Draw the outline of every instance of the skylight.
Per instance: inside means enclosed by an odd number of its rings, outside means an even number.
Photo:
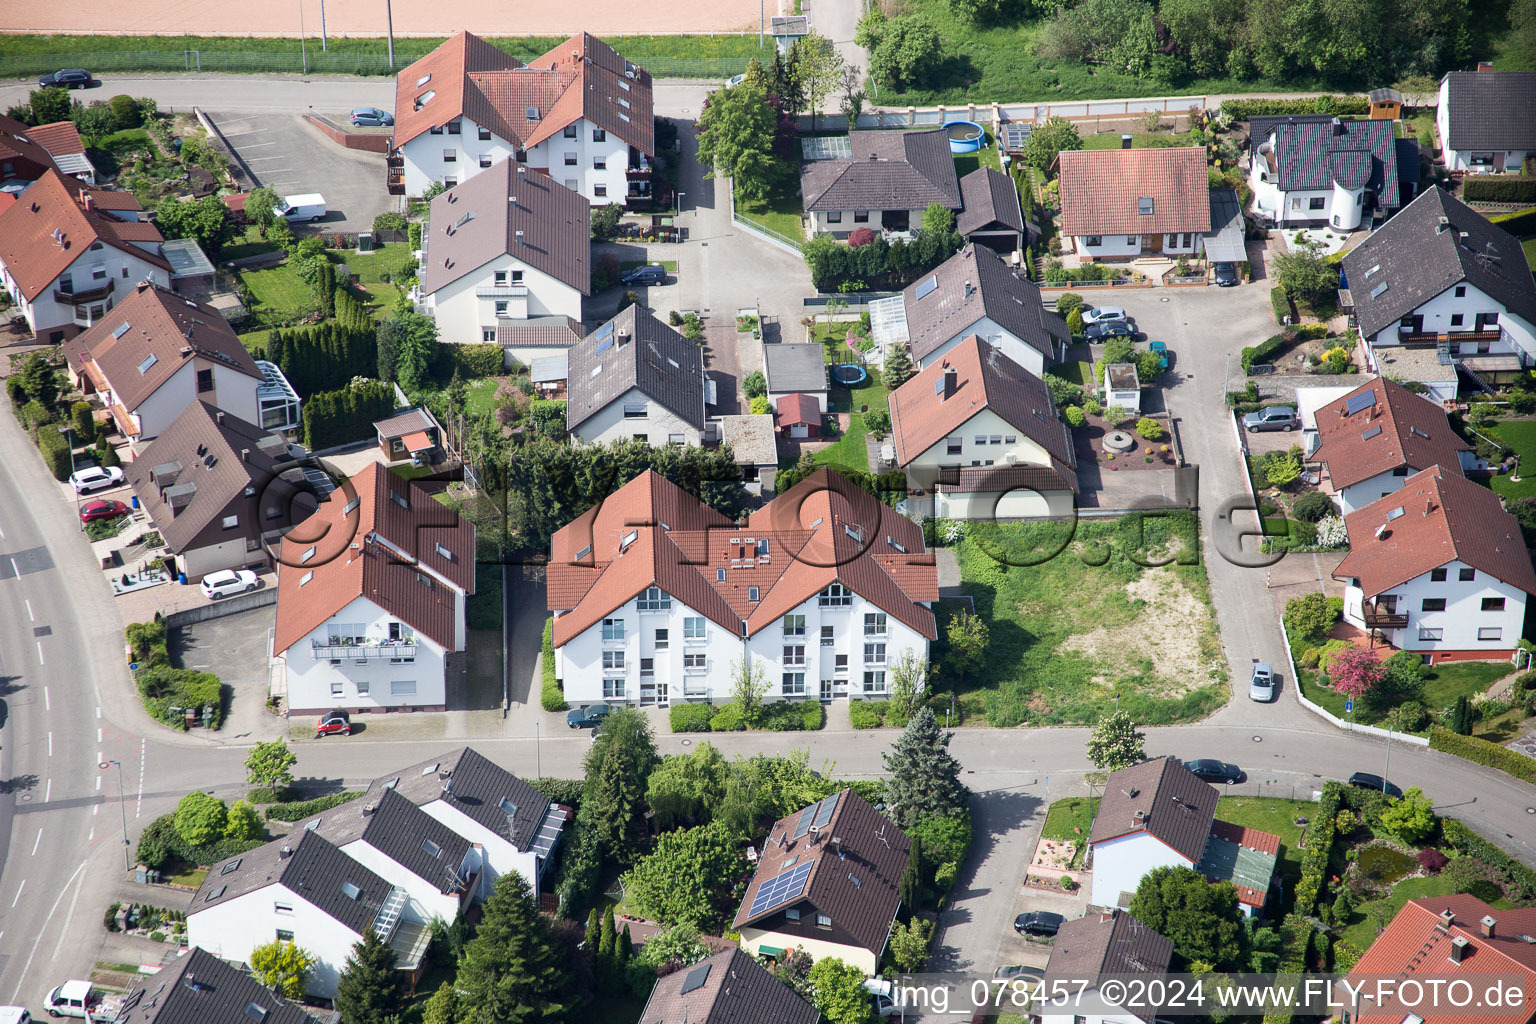
[[[344,896],[353,900],[358,900],[361,896],[361,890],[358,886],[351,882],[343,882],[341,886],[341,891]]]
[[[1138,213],[1141,215],[1149,215],[1153,214],[1154,202],[1154,197],[1139,197],[1138,202]]]
[[[936,275],[929,277],[918,284],[916,288],[915,298],[920,300],[935,290],[937,286],[937,282]]]
[[[1365,277],[1368,279],[1375,274],[1380,271],[1381,267],[1379,263],[1372,266],[1366,273]]]
[[[441,543],[436,543],[435,548],[437,555],[451,562],[454,558],[453,552]]]
[[[1378,424],[1369,428],[1362,433],[1362,440],[1369,440],[1381,434],[1383,428]]]
[[[516,804],[506,797],[502,797],[498,806],[504,813],[514,816],[517,814],[518,808]]]
[[[219,874],[226,875],[238,870],[241,865],[242,859],[237,858],[224,865]]]
[[[141,375],[145,373],[157,363],[157,356],[152,353],[139,363],[137,369]]]
[[[1387,519],[1391,521],[1401,517],[1405,514],[1405,510],[1403,506],[1397,506],[1388,512]]]
[[[434,763],[424,767],[420,773],[423,777],[437,772],[440,766],[440,763]]]
[[[468,222],[475,218],[475,212],[472,210],[467,210],[455,223],[455,228],[461,227]]]
[[[413,109],[417,111],[421,109],[435,97],[435,90],[429,90],[417,96],[413,101]]]
[[[430,839],[424,839],[422,843],[422,849],[429,855],[435,858],[439,856],[442,851],[441,847]]]
[[[638,539],[638,530],[631,530],[623,536],[620,545],[620,551],[624,550]]]
[[[130,324],[125,321],[113,331],[113,337],[119,339],[130,329]]]
[[[313,579],[314,571],[310,570],[305,573],[300,579],[299,585],[304,586]]]
[[[540,115],[538,107],[528,107],[525,112],[527,121],[535,121],[539,120]]]
[[[1378,298],[1379,297],[1388,290],[1389,286],[1388,282],[1383,281],[1372,289],[1371,294],[1371,298]]]
[[[416,83],[416,87],[419,88],[425,85],[431,78],[431,74],[430,72],[418,79]]]

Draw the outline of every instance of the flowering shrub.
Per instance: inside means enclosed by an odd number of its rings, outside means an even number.
[[[1384,676],[1382,665],[1369,651],[1355,645],[1351,645],[1330,658],[1327,669],[1335,691],[1353,699],[1362,698],[1374,691],[1381,682]]]
[[[1343,547],[1347,545],[1349,541],[1347,530],[1344,520],[1338,516],[1328,516],[1317,522],[1317,541],[1320,546],[1334,548]]]

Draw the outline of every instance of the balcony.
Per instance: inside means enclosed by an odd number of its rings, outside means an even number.
[[[386,179],[388,195],[405,195],[405,178],[403,166],[403,157],[397,156],[389,156],[386,160]]]
[[[1406,347],[1427,346],[1450,343],[1479,342],[1494,342],[1501,339],[1500,330],[1462,331],[1437,334],[1399,327],[1397,338],[1398,343]]]
[[[1399,613],[1389,607],[1379,606],[1373,602],[1362,602],[1362,618],[1368,629],[1386,630],[1407,628],[1409,621],[1409,616],[1405,613]]]
[[[71,286],[62,285],[54,290],[53,297],[55,302],[66,305],[88,303],[104,299],[115,292],[115,279],[109,279],[90,289],[73,290]]]
[[[508,284],[504,285],[494,285],[477,287],[475,292],[476,298],[493,300],[502,299],[526,299],[528,293],[526,284]]]
[[[412,641],[388,641],[378,644],[323,644],[318,641],[312,641],[312,656],[314,660],[378,660],[412,658],[416,657],[416,644]]]

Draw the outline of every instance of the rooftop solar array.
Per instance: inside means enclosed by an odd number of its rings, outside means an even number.
[[[819,828],[826,825],[832,817],[837,805],[840,793],[836,793],[805,809],[801,813],[791,838],[797,839],[803,836],[813,827]]]
[[[1351,397],[1346,402],[1346,415],[1352,415],[1372,406],[1376,401],[1374,389]]]
[[[835,159],[852,159],[851,140],[846,136],[808,136],[801,139],[803,159],[808,162]]]
[[[792,868],[763,883],[753,900],[748,915],[754,917],[772,910],[799,897],[803,894],[809,875],[815,862],[810,860]]]
[[[681,994],[686,994],[700,988],[705,984],[712,965],[704,964],[691,970],[685,978],[681,990]]]

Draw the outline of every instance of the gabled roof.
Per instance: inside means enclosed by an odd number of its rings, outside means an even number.
[[[639,1019],[639,1024],[818,1024],[820,1015],[816,1008],[739,947],[733,947],[659,978]]]
[[[216,309],[143,281],[126,294],[108,314],[63,347],[71,368],[89,374],[99,389],[115,391],[120,402],[132,412],[190,361],[201,358],[261,382],[265,378],[229,323]]]
[[[393,886],[312,829],[302,828],[293,833],[214,865],[195,895],[188,913],[196,914],[277,883],[284,886],[358,935],[371,925]]]
[[[1445,147],[1460,152],[1479,150],[1536,150],[1536,120],[1529,115],[1536,109],[1536,72],[1526,71],[1502,72],[1449,72],[1442,81],[1447,85],[1447,137],[1441,141]]]
[[[961,192],[946,132],[942,129],[915,131],[852,131],[849,135],[853,158],[816,161],[805,164],[801,172],[803,207],[806,211],[877,210],[922,210],[934,202],[951,209],[961,208]]]
[[[1018,191],[1011,178],[994,168],[982,167],[967,174],[959,180],[963,207],[956,220],[956,229],[960,234],[968,236],[975,231],[1005,228],[1021,232],[1025,229]]]
[[[1000,256],[985,246],[969,244],[930,273],[922,276],[902,292],[908,338],[914,359],[920,361],[950,339],[963,334],[983,318],[988,318],[1046,356],[1046,362],[1054,362],[1054,341],[1068,342],[1071,336],[1062,318],[1044,309],[1038,287],[1014,271]]]
[[[1103,797],[1090,834],[1090,843],[1095,845],[1113,839],[1140,832],[1150,834],[1191,862],[1199,863],[1211,832],[1218,791],[1192,774],[1176,759],[1166,756],[1148,760],[1113,773],[1107,778]]]
[[[413,433],[430,430],[439,426],[430,411],[423,407],[416,407],[397,412],[389,417],[376,421],[372,424],[380,440],[391,440],[404,437]]]
[[[1334,579],[1358,578],[1365,597],[1370,598],[1456,560],[1529,594],[1536,594],[1536,577],[1516,519],[1504,509],[1499,495],[1462,477],[1458,469],[1445,469],[1434,465],[1407,478],[1403,488],[1350,513],[1345,519],[1352,547],[1333,573]]]
[[[1072,236],[1119,234],[1146,235],[1188,232],[1206,234],[1211,228],[1206,150],[1202,147],[1064,151],[1059,156],[1062,233]]]
[[[375,779],[359,802],[377,800],[390,791],[419,807],[440,800],[509,842],[521,852],[536,847],[540,828],[551,805],[548,798],[519,777],[469,747],[463,747],[406,767]],[[516,814],[510,814],[503,806],[503,802],[516,807]]]
[[[466,881],[457,874],[472,843],[445,824],[422,810],[410,800],[386,788],[376,796],[370,792],[363,806],[363,827],[360,839],[387,857],[443,892],[452,892],[462,888]]]
[[[139,210],[131,194],[91,190],[55,170],[51,168],[19,195],[16,202],[0,213],[0,259],[29,302],[35,299],[97,241],[112,246],[168,271],[170,267],[156,251],[133,244],[139,242],[159,243],[162,235],[148,222],[127,222],[111,215],[110,208]]]
[[[590,206],[586,198],[541,173],[510,160],[502,160],[431,200],[426,265],[422,271],[422,292],[432,294],[505,254],[580,291],[583,295],[590,294]]]
[[[548,577],[548,607],[555,612],[554,643],[563,645],[652,585],[738,636],[752,636],[836,582],[843,585],[929,639],[937,637],[933,613],[926,605],[939,597],[934,556],[924,551],[921,529],[838,474],[822,468],[753,514],[744,526],[735,525],[651,470],[637,477],[554,534]]]
[[[649,73],[627,61],[601,40],[587,33],[576,34],[526,65],[472,33],[460,32],[397,75],[395,149],[430,130],[463,115],[518,148],[529,149],[582,117],[644,153],[654,152],[651,79]]]
[[[1377,205],[1384,210],[1397,210],[1401,201],[1398,185],[1400,178],[1392,120],[1343,119],[1322,114],[1254,117],[1250,119],[1251,142],[1255,147],[1274,137],[1275,185],[1281,192],[1326,190],[1336,182],[1346,188],[1368,188],[1375,193]]]
[[[1320,408],[1315,417],[1320,444],[1310,459],[1327,464],[1334,488],[1346,488],[1383,472],[1406,466],[1415,472],[1438,464],[1460,474],[1460,453],[1472,448],[1452,430],[1446,412],[1437,404],[1385,377],[1364,384]]]
[[[275,652],[283,653],[359,596],[367,599],[446,649],[454,649],[458,591],[474,593],[474,526],[430,497],[427,492],[372,461],[368,465],[325,498],[313,516],[284,537],[279,560]]]
[[[117,1019],[117,1024],[313,1024],[314,1019],[302,1005],[288,1002],[244,972],[197,946],[178,955],[153,975],[138,979],[125,998],[125,1009]]]
[[[87,151],[76,126],[70,121],[62,121],[43,125],[34,126],[27,130],[28,137],[46,150],[55,158],[68,154],[83,154]]]
[[[290,461],[286,444],[267,431],[197,400],[182,413],[124,468],[127,480],[167,545],[176,553],[217,541],[223,527],[215,523],[234,509],[240,520],[234,537],[252,536],[289,525],[289,501],[276,502],[277,518],[267,520],[264,505],[274,500],[267,490]]]
[[[862,946],[879,954],[884,948],[899,902],[898,885],[910,854],[911,841],[907,834],[853,791],[845,789],[777,821],[771,829],[732,925],[735,930],[773,918],[800,901],[807,902]],[[764,902],[756,899],[765,886],[796,870],[805,874],[800,898]]]
[[[568,316],[551,316],[535,317],[517,321],[502,321],[497,324],[497,343],[505,348],[549,348],[553,350],[566,349],[578,343],[585,333],[581,322]]]
[[[1126,976],[1140,974],[1159,976],[1167,973],[1172,957],[1173,943],[1125,911],[1113,909],[1106,913],[1093,913],[1063,922],[1057,932],[1045,970],[1047,979],[1093,979],[1100,975]]]
[[[955,432],[980,412],[988,409],[1044,449],[1052,466],[1069,478],[1074,475],[1075,455],[1066,425],[1058,419],[1051,393],[1043,382],[990,344],[973,335],[953,347],[944,357],[914,376],[893,393],[889,404],[898,464],[905,466]],[[946,380],[951,382],[952,392],[946,396]]]
[[[821,426],[822,416],[819,404],[815,397],[801,392],[781,396],[777,401],[776,410],[776,426],[781,429],[796,425]]]
[[[19,159],[30,165],[35,175],[50,169],[57,169],[52,155],[33,134],[33,129],[14,119],[0,115],[0,161],[13,161]]]
[[[765,382],[770,392],[824,392],[829,390],[824,347],[818,343],[784,343],[763,346]]]
[[[567,407],[568,429],[573,430],[634,388],[696,429],[703,429],[705,418],[705,379],[702,349],[638,305],[630,305],[568,350]]]
[[[1342,259],[1361,332],[1368,338],[1390,327],[1434,297],[1459,284],[1470,284],[1528,323],[1536,324],[1536,285],[1517,239],[1438,187],[1430,187]]]
[[[1470,895],[1459,894],[1409,900],[1362,956],[1349,975],[1356,985],[1367,979],[1415,980],[1428,992],[1434,980],[1439,978],[1442,992],[1451,980],[1478,985],[1480,979],[1501,974],[1508,985],[1523,991],[1527,1013],[1536,983],[1536,908],[1498,910]],[[1493,1014],[1472,1007],[1460,1010],[1448,1008],[1443,1012],[1424,1012],[1423,1005],[1408,1007],[1395,1000],[1381,1007],[1363,1003],[1358,1016],[1350,1014],[1360,1024],[1402,1024],[1404,1020],[1421,1019],[1427,1024],[1486,1024]],[[1460,963],[1450,957],[1457,939],[1465,943]],[[1485,924],[1492,929],[1492,936],[1484,935]],[[1518,1015],[1510,1021],[1529,1019]],[[1369,991],[1375,984],[1366,982]]]
[[[1261,909],[1265,904],[1278,860],[1280,837],[1249,827],[1219,820],[1213,820],[1204,855],[1195,867],[1211,881],[1231,883],[1236,891],[1240,903]]]

